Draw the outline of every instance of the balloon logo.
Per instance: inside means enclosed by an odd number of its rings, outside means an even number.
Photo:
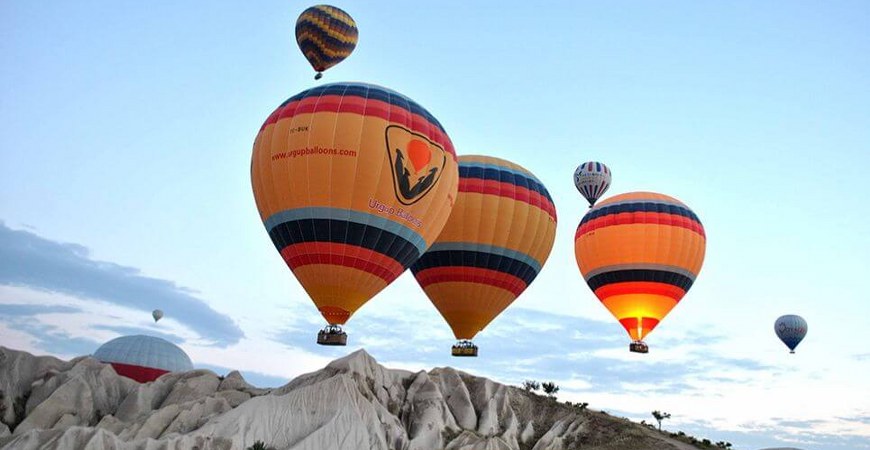
[[[431,159],[431,155],[428,144],[421,140],[417,139],[413,139],[409,141],[406,149],[409,157],[415,170],[415,173],[419,173],[422,169],[428,165]]]
[[[398,125],[388,125],[386,131],[387,153],[391,163],[395,197],[402,205],[412,205],[423,199],[438,182],[446,167],[449,152],[445,150],[442,145],[428,137]],[[420,173],[423,168],[430,166],[433,153],[437,153],[434,166]],[[412,160],[410,165],[415,171],[414,175],[409,171],[405,163],[406,158]]]
[[[642,341],[679,302],[692,286],[703,265],[706,246],[706,235],[700,220],[685,204],[669,196],[647,192],[635,192],[611,197],[597,204],[584,216],[575,234],[575,253],[579,268],[589,287],[625,329],[633,341],[629,350],[645,354],[649,347]]]
[[[801,317],[797,315],[785,315],[778,318],[775,323],[774,330],[781,341],[790,349],[790,353],[795,353],[795,349],[798,345],[805,337],[808,329],[807,322]]]

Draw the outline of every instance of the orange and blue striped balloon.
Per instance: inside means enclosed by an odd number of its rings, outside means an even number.
[[[253,190],[261,218],[274,245],[330,325],[344,324],[356,310],[394,280],[424,253],[441,231],[448,218],[457,191],[458,175],[456,158],[452,143],[440,123],[420,105],[400,93],[374,85],[358,83],[333,83],[301,92],[281,104],[265,121],[254,143],[251,170]]]
[[[633,340],[641,340],[657,326],[660,322],[680,301],[693,284],[703,264],[706,245],[705,231],[698,217],[684,204],[669,196],[648,192],[634,192],[611,197],[595,205],[582,219],[575,234],[575,252],[577,263],[586,282],[602,303],[622,325]]]
[[[297,20],[295,30],[297,43],[301,51],[312,66],[318,72],[315,78],[319,79],[324,71],[346,59],[352,52],[357,44],[358,32],[355,21],[344,11],[336,7],[327,5],[318,5],[306,9]]]
[[[411,268],[417,281],[452,329],[457,339],[471,339],[517,298],[537,276],[548,257],[554,242],[556,223],[556,211],[551,196],[537,177],[517,164],[493,156],[459,156],[459,194],[448,221],[435,243]]]

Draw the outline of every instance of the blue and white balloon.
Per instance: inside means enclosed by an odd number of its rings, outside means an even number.
[[[591,208],[610,186],[611,182],[611,171],[605,164],[593,161],[589,161],[578,166],[574,173],[574,182],[577,189],[589,203]]]

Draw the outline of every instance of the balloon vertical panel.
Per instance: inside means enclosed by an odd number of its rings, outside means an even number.
[[[451,216],[435,243],[412,268],[418,283],[451,327],[457,339],[471,339],[519,296],[536,277],[551,251],[555,236],[556,214],[552,200],[544,187],[537,178],[519,165],[495,157],[463,155],[459,157],[460,169],[459,194]]]
[[[304,91],[285,102],[267,119],[255,141],[252,158],[252,184],[260,215],[277,249],[329,324],[343,324],[361,306],[395,279],[428,248],[446,222],[456,193],[458,174],[454,150],[448,136],[434,117],[407,97],[382,87],[358,83],[336,83]]]

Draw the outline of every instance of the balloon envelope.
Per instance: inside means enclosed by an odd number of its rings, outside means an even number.
[[[520,295],[536,277],[548,257],[553,245],[556,226],[556,212],[552,199],[543,184],[531,173],[517,164],[494,157],[464,155],[459,157],[459,191],[454,208],[443,230],[433,245],[412,267],[415,278],[452,329],[457,339],[471,339]]]
[[[159,321],[164,315],[163,311],[159,309],[155,309],[152,313],[152,316],[155,322]]]
[[[794,353],[795,349],[804,338],[808,329],[807,322],[801,316],[795,315],[785,315],[778,318],[774,325],[774,330],[781,341]]]
[[[318,5],[306,9],[298,18],[295,29],[297,43],[301,51],[314,69],[319,73],[328,69],[339,63],[349,56],[354,49],[358,39],[358,31],[354,20],[344,11],[336,7],[327,5]]]
[[[438,121],[427,111],[408,97],[383,87],[358,83],[333,83],[304,91],[281,104],[264,123],[254,143],[251,168],[253,190],[261,218],[274,245],[330,325],[344,324],[356,310],[395,279],[426,251],[446,223],[456,195],[458,174],[455,152],[448,136]]]
[[[109,341],[99,347],[93,355],[95,359],[105,363],[110,363],[118,374],[135,380],[139,382],[149,382],[168,372],[185,371],[192,370],[193,366],[190,359],[184,351],[173,343],[157,337],[141,335],[119,337]]]
[[[706,242],[704,228],[696,215],[684,204],[669,196],[647,192],[634,192],[611,197],[597,204],[584,216],[575,234],[575,252],[577,263],[586,282],[603,304],[623,326],[633,340],[642,340],[677,304],[693,284],[703,264]]]
[[[589,203],[592,207],[596,202],[607,190],[611,183],[612,175],[609,168],[604,164],[599,162],[589,161],[578,166],[574,173],[574,182],[577,189]]]

